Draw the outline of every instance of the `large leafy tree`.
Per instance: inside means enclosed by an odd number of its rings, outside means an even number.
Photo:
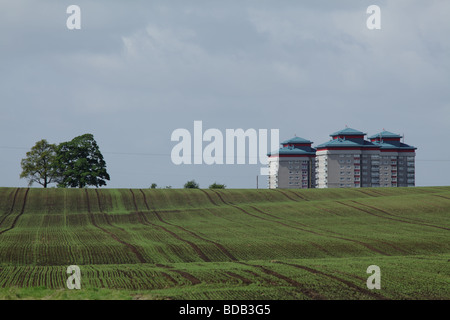
[[[41,185],[45,188],[51,183],[54,183],[58,181],[58,174],[55,165],[56,154],[57,146],[53,144],[49,144],[46,139],[42,139],[33,146],[30,151],[26,153],[26,158],[21,160],[22,173],[20,174],[20,178],[28,179],[30,187],[35,182]]]
[[[59,144],[57,150],[57,158],[56,160],[58,172],[61,178],[58,185],[60,187],[77,187],[82,188],[90,185],[98,187],[106,185],[106,180],[111,180],[106,168],[106,164],[97,143],[92,134],[85,134],[74,138],[70,141]]]

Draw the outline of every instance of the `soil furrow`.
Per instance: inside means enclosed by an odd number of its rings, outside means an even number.
[[[178,240],[183,242],[187,244],[197,253],[200,258],[206,262],[210,262],[211,261],[196,244],[192,242],[182,238],[180,236],[173,232],[162,226],[158,226],[165,231],[170,234]],[[154,212],[154,213],[161,222],[165,223],[160,217],[158,213],[156,212]]]
[[[385,214],[390,216],[392,217],[387,217],[383,215],[379,215],[374,213],[367,210],[362,209],[362,208],[343,203],[338,201],[338,203],[351,207],[360,211],[365,212],[371,215],[379,217],[386,219],[397,221],[410,224],[424,226],[436,228],[446,230],[450,230],[449,228],[448,228],[432,225],[425,223],[419,223],[421,222],[402,220],[404,219],[390,218],[393,217],[399,217],[385,211],[354,201],[352,201],[352,202],[371,209]]]
[[[241,264],[252,267],[260,269],[263,272],[267,274],[275,277],[284,281],[297,288],[301,293],[314,300],[322,300],[326,299],[325,297],[313,289],[307,288],[301,283],[297,281],[286,276],[269,269],[260,265],[255,265],[249,264],[242,262],[238,262]]]
[[[215,190],[211,190],[216,194],[217,194],[219,198],[224,204],[229,205],[232,203],[228,203],[224,200],[219,192]]]
[[[450,198],[440,195],[432,195],[434,196],[442,198],[448,200],[450,200]]]
[[[292,201],[298,202],[296,201],[299,201],[293,198],[283,191],[279,189],[274,189],[284,195],[285,197]]]
[[[297,227],[283,223],[283,222],[271,220],[261,217],[252,214],[241,208],[237,206],[232,206],[247,214],[248,215],[264,220],[276,223],[289,228],[295,229],[314,234],[320,236],[333,238],[351,242],[361,245],[374,252],[385,255],[390,255],[386,253],[363,242],[357,240],[346,238],[339,236],[335,236],[321,233]],[[325,249],[321,249],[324,251],[328,253],[329,252]],[[317,246],[319,245],[315,244],[313,245]]]
[[[218,204],[214,202],[212,198],[209,194],[209,193],[202,189],[198,189],[201,191],[206,195],[209,200],[213,205],[218,206]]]
[[[14,209],[18,192],[19,192],[20,188],[17,188],[14,194],[12,204],[10,209],[8,213],[5,214],[0,222],[0,226],[1,226],[5,219],[10,215],[11,215]]]
[[[142,189],[139,189],[142,194],[146,208],[148,209],[146,210],[150,210],[150,208],[146,198],[146,196]]]
[[[132,189],[129,190],[132,194],[133,200],[138,216],[139,217],[144,219],[148,225],[151,225],[157,227],[161,229],[172,236],[178,240],[187,244],[195,251],[200,258],[206,262],[210,262],[211,261],[203,252],[198,246],[190,241],[184,239],[179,236],[175,233],[162,226],[149,222],[145,217],[142,212],[139,211],[137,206],[136,199],[134,193]],[[152,212],[156,215],[159,220],[163,222],[159,215],[156,211]]]
[[[118,236],[111,232],[99,226],[95,221],[94,216],[91,211],[89,196],[88,191],[86,188],[85,190],[88,212],[92,224],[97,228],[106,233],[110,235],[113,239],[129,248],[135,255],[137,258],[141,263],[145,263],[146,261],[137,249],[132,245],[120,239]]]
[[[359,192],[369,196],[372,197],[379,197],[380,195],[381,194],[377,194],[375,195],[365,191],[361,190],[361,188],[355,188],[355,190]]]
[[[155,211],[154,213],[159,220],[163,223],[170,225],[190,234],[196,238],[205,241],[212,243],[214,245],[223,253],[228,257],[229,257],[231,261],[236,261],[237,259],[225,248],[220,244],[214,241],[204,238],[200,236],[194,232],[186,229],[183,227],[167,222],[161,218],[161,216]]]
[[[286,189],[285,193],[286,192],[290,192],[289,193],[294,195],[300,199],[306,201],[310,201],[303,196],[298,193],[298,190],[301,190],[299,189],[295,189],[296,191],[295,191],[291,189]]]
[[[2,234],[14,228],[19,218],[23,215],[25,208],[27,200],[27,196],[30,189],[31,188],[27,188],[25,192],[24,198],[22,206],[20,213],[16,216],[12,223],[10,227],[4,230],[0,231],[0,234]]]
[[[386,300],[387,298],[375,292],[373,292],[367,289],[362,288],[349,281],[333,275],[329,274],[326,273],[319,270],[304,266],[300,265],[276,261],[276,263],[287,265],[300,269],[307,271],[314,274],[318,274],[335,280],[342,283],[364,295],[367,295],[379,300]]]
[[[252,283],[252,281],[242,276],[232,272],[227,271],[227,272],[224,273],[230,276],[230,277],[235,278],[241,281],[243,284],[248,285]]]
[[[179,274],[186,279],[190,281],[192,285],[196,285],[201,283],[201,281],[199,279],[187,272],[175,269],[171,266],[161,265],[163,264],[158,264],[155,266],[165,268],[173,272],[175,272]]]

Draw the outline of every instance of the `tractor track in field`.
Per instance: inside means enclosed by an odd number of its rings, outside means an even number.
[[[161,264],[156,264],[157,267],[165,268],[166,269],[179,274],[184,278],[191,282],[192,285],[196,285],[201,283],[203,282],[191,274],[187,272],[175,269],[174,268],[174,267]],[[173,279],[177,285],[179,283],[174,279],[172,277],[172,281]]]
[[[392,217],[396,218],[405,219],[412,222],[421,223],[425,223],[426,225],[426,221],[421,220],[412,218],[399,216],[386,211],[370,205],[364,204],[363,203],[352,200],[350,200],[354,203],[374,210]]]
[[[297,202],[299,201],[293,198],[285,192],[279,189],[274,189],[277,191],[282,194],[287,198],[292,201]]]
[[[187,244],[195,251],[200,258],[206,262],[211,262],[210,258],[194,243],[185,239],[181,238],[180,236],[164,227],[150,222],[141,211],[139,211],[137,204],[135,195],[132,189],[129,189],[132,195],[133,201],[139,221],[143,224],[151,225],[155,227],[158,227],[178,240]],[[158,217],[158,213],[154,210],[155,215]],[[143,223],[144,220],[147,223]]]
[[[5,214],[0,222],[0,226],[1,226],[5,219],[10,215],[11,215],[14,209],[17,196],[18,192],[19,192],[20,188],[16,188],[16,191],[14,193],[12,204],[10,209],[8,213]]]
[[[375,292],[373,292],[367,289],[362,288],[349,281],[336,276],[331,274],[326,273],[322,271],[301,265],[288,263],[279,261],[275,261],[275,263],[291,266],[298,269],[304,270],[313,274],[316,274],[333,279],[344,284],[349,287],[364,295],[367,295],[374,298],[378,300],[386,300],[389,299]]]
[[[308,201],[310,200],[306,198],[298,193],[298,191],[296,193],[295,191],[291,189],[286,189],[285,193],[286,191],[286,193],[289,192],[289,193],[294,195],[300,199],[304,201]],[[300,189],[296,189],[294,190],[299,190]]]
[[[380,196],[387,196],[381,192],[371,189],[372,192]]]
[[[275,277],[284,281],[296,288],[303,294],[314,300],[325,300],[326,298],[322,295],[313,289],[307,288],[301,283],[297,281],[279,273],[260,265],[255,265],[242,262],[237,262],[243,265],[251,267],[256,268],[269,275]]]
[[[105,219],[106,223],[110,226],[114,228],[118,229],[124,232],[128,232],[126,230],[120,227],[114,225],[110,222],[109,217],[107,213],[108,212],[103,211],[103,210],[100,199],[99,194],[97,189],[95,189],[97,198],[98,204],[99,209]]]
[[[390,255],[386,253],[376,248],[375,248],[368,244],[357,240],[346,238],[339,236],[335,236],[314,231],[305,229],[287,224],[286,224],[282,222],[264,218],[250,213],[244,209],[239,207],[235,205],[231,205],[235,208],[243,212],[248,215],[267,221],[279,224],[285,227],[286,227],[302,231],[329,238],[340,239],[340,240],[352,242],[361,245],[365,247],[371,251],[384,255],[388,255],[389,256]],[[326,249],[322,248],[323,252],[329,253]],[[319,245],[311,243],[317,247],[321,247]],[[257,211],[262,213],[262,212],[259,208]]]
[[[448,200],[450,200],[450,198],[440,195],[436,195],[434,194],[433,196],[442,198]]]
[[[142,194],[145,206],[146,206],[147,210],[151,211],[150,210],[150,208],[146,198],[146,196],[142,189],[139,189]]]
[[[2,234],[14,228],[19,218],[23,215],[27,201],[28,191],[29,193],[30,188],[27,188],[25,192],[25,193],[22,206],[20,213],[16,216],[12,223],[10,227],[1,231],[0,230],[0,234]],[[14,202],[15,202],[17,193],[16,191],[14,198]],[[14,203],[13,205],[10,213],[11,215],[14,205]]]
[[[204,238],[200,236],[194,232],[187,229],[178,225],[167,222],[161,218],[160,214],[154,208],[150,209],[148,202],[147,202],[145,194],[141,188],[140,190],[144,198],[144,202],[148,211],[152,211],[155,215],[161,222],[179,229],[190,234],[196,238],[213,244],[214,245],[232,261],[237,261],[237,258],[236,258],[224,247],[221,244],[209,239]]]
[[[228,257],[229,257],[231,261],[235,261],[238,259],[235,257],[224,247],[221,244],[209,239],[204,238],[200,236],[194,232],[186,229],[185,228],[178,225],[167,222],[162,219],[160,215],[154,208],[150,209],[150,207],[146,198],[145,194],[141,188],[140,190],[143,196],[146,207],[149,211],[153,211],[153,212],[160,221],[166,224],[170,225],[186,232],[190,234],[198,239],[209,242],[216,246],[220,251]]]
[[[179,229],[190,234],[196,238],[213,244],[214,245],[224,254],[232,261],[237,261],[237,259],[225,248],[220,244],[216,242],[202,237],[192,231],[188,230],[183,227],[170,223],[169,223],[162,219],[160,215],[155,211],[154,213],[156,216],[161,222]]]
[[[359,241],[346,238],[342,237],[342,235],[336,232],[335,232],[328,230],[325,232],[335,234],[336,236],[320,233],[319,232],[309,231],[317,235],[333,237],[342,240],[349,241],[358,243],[369,248],[367,244]],[[404,250],[389,243],[382,241],[377,241],[379,242],[392,247],[393,248],[403,253],[408,253],[408,252]],[[308,228],[315,228],[308,225],[303,224],[295,221],[291,221],[294,223],[302,226]],[[264,214],[274,217],[276,217],[262,211],[262,210],[258,209],[255,207],[251,206],[252,208],[261,213]],[[333,213],[331,211],[327,210],[326,211]],[[381,253],[386,255],[386,253],[378,252]]]
[[[86,198],[87,202],[88,213],[91,220],[91,223],[97,228],[111,236],[113,239],[129,248],[130,250],[136,257],[141,263],[146,263],[146,261],[139,251],[138,252],[137,248],[130,244],[122,240],[116,235],[114,233],[107,230],[99,226],[95,221],[93,213],[91,212],[89,196],[88,191],[89,190],[85,189]]]
[[[378,193],[378,195],[376,192],[376,195],[370,193],[366,191],[361,190],[361,188],[355,188],[355,190],[363,194],[367,195],[371,197],[378,197],[382,196]]]
[[[242,276],[232,272],[228,271],[227,271],[224,273],[231,277],[236,279],[240,280],[243,284],[248,285],[252,283],[252,281]]]
[[[431,227],[446,230],[450,230],[449,228],[442,227],[429,224],[425,223],[421,223],[416,221],[409,221],[401,219],[398,219],[398,216],[392,214],[380,209],[367,205],[354,201],[352,201],[352,202],[362,206],[370,209],[375,210],[384,214],[389,215],[389,217],[382,215],[376,214],[362,208],[345,203],[339,201],[335,201],[338,203],[345,206],[350,207],[374,216],[386,219],[400,222],[409,224],[416,225]]]
[[[213,205],[218,206],[218,204],[214,201],[213,200],[209,193],[208,193],[204,190],[202,189],[198,189],[201,191],[206,195],[209,200]]]
[[[213,192],[218,196],[222,203],[226,204],[227,205],[232,205],[232,204],[225,201],[222,197],[220,193],[220,192],[217,191],[212,189]]]

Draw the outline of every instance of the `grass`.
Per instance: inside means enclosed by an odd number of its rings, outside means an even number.
[[[450,299],[450,187],[428,187],[424,188],[393,188],[278,190],[78,189],[0,188],[0,299],[295,299]],[[66,288],[68,265],[79,265],[82,273],[82,290],[70,290]],[[368,265],[380,265],[382,290],[369,290],[366,285]]]

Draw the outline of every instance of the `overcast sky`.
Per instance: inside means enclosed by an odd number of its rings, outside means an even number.
[[[296,135],[311,140],[316,145],[330,140],[329,134],[347,126],[372,135],[385,129],[405,136],[405,143],[416,146],[416,186],[450,185],[450,36],[450,0],[323,1],[277,1],[273,0],[199,1],[100,1],[0,0],[0,186],[27,186],[27,181],[20,178],[20,161],[38,140],[45,139],[52,143],[64,142],[84,133],[92,133],[104,156],[111,179],[106,187],[147,188],[153,183],[179,188],[188,180],[195,179],[203,188],[216,181],[230,188],[254,188],[261,165],[174,165],[169,155],[176,142],[170,141],[174,129],[185,128],[192,132],[194,120],[203,120],[203,129],[216,128],[225,133],[225,129],[279,129],[281,141]],[[81,9],[81,30],[68,30],[66,7],[76,3]],[[369,30],[366,25],[368,6],[373,4],[381,7],[381,30]],[[266,187],[266,177],[259,176],[260,187]]]

